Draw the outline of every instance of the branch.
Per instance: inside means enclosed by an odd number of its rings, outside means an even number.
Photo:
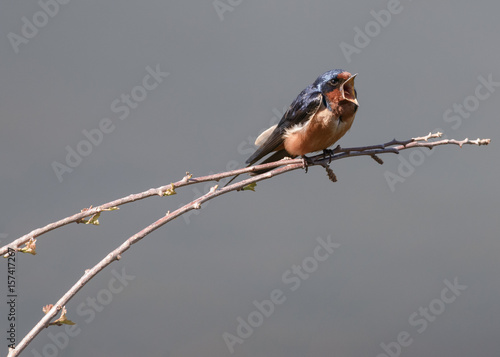
[[[200,209],[202,204],[221,195],[247,187],[257,182],[291,171],[310,166],[320,165],[326,168],[331,179],[336,177],[327,165],[332,161],[355,156],[370,156],[381,164],[381,160],[375,155],[385,153],[398,153],[402,150],[417,147],[427,147],[431,149],[435,146],[451,144],[460,145],[486,145],[490,143],[490,139],[462,140],[445,140],[429,142],[428,139],[441,137],[441,133],[437,133],[404,141],[393,140],[385,144],[362,147],[347,148],[343,149],[338,147],[331,152],[331,156],[323,154],[312,157],[308,160],[302,159],[286,159],[279,161],[201,177],[193,178],[188,174],[180,181],[132,195],[107,203],[95,208],[90,208],[79,213],[35,230],[28,234],[19,238],[0,250],[1,255],[10,247],[17,249],[22,244],[35,237],[67,224],[75,222],[82,222],[83,218],[95,215],[105,210],[144,198],[158,195],[162,196],[175,194],[175,189],[180,187],[207,181],[218,181],[223,178],[249,172],[253,172],[265,169],[273,169],[265,173],[256,175],[223,188],[219,189],[218,185],[213,186],[210,191],[176,210],[167,214],[127,239],[92,268],[85,271],[83,275],[57,302],[19,343],[16,348],[10,350],[8,357],[18,356],[28,345],[44,328],[49,326],[50,322],[56,315],[83,286],[113,261],[121,259],[122,254],[133,245],[155,230],[181,215],[194,209]]]
[[[298,163],[302,161],[302,159],[284,160],[205,176],[194,178],[188,173],[180,180],[174,183],[156,188],[152,188],[146,191],[121,198],[101,205],[93,208],[83,209],[81,212],[49,224],[44,227],[38,228],[6,245],[0,249],[0,255],[5,255],[10,248],[19,252],[20,246],[27,243],[31,240],[55,229],[71,223],[94,223],[82,220],[85,218],[98,215],[102,212],[115,209],[119,206],[139,200],[157,195],[162,196],[176,194],[175,189],[181,187],[203,182],[212,181],[218,181],[226,177],[233,176],[245,173],[282,166],[294,163]],[[334,155],[327,161],[322,154],[311,158],[313,163],[308,166],[320,165],[323,166],[328,162],[348,157],[355,156],[369,155],[382,165],[383,162],[375,155],[388,152],[397,153],[401,150],[407,149],[413,147],[426,147],[430,148],[440,145],[453,144],[461,146],[467,144],[476,145],[480,146],[489,144],[491,139],[477,139],[472,141],[465,139],[461,141],[453,140],[445,140],[429,142],[428,139],[441,137],[442,133],[438,133],[432,134],[430,133],[423,137],[419,137],[404,141],[393,140],[384,144],[363,147],[341,148],[339,146],[333,150]],[[304,168],[304,166],[295,168]]]
[[[51,231],[71,223],[92,223],[93,220],[85,221],[84,218],[92,216],[100,215],[101,212],[115,210],[119,206],[153,196],[167,196],[176,194],[175,189],[181,187],[203,182],[212,181],[218,181],[223,178],[234,175],[258,170],[260,168],[266,168],[282,166],[287,164],[287,162],[277,162],[270,164],[262,165],[225,172],[217,174],[204,176],[196,178],[192,178],[191,174],[187,173],[184,178],[176,182],[156,188],[152,188],[146,191],[140,193],[134,194],[106,203],[96,207],[84,208],[81,212],[52,223],[40,228],[34,230],[27,234],[22,236],[10,243],[0,248],[0,255],[5,255],[8,251],[9,247],[15,251],[19,251],[21,245],[26,243],[33,239]]]

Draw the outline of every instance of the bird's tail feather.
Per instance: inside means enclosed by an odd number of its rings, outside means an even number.
[[[229,185],[229,183],[230,185],[232,181],[236,179],[239,175],[236,175],[232,177],[223,187],[225,187]]]
[[[262,162],[259,164],[264,164],[281,160],[286,157],[293,157],[287,151],[283,149],[276,152],[272,155],[270,156]],[[264,173],[274,169],[275,168],[269,168],[271,169],[266,169],[260,170],[250,173],[252,176]]]

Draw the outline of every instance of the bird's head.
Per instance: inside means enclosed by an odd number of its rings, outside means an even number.
[[[336,69],[326,72],[318,77],[314,83],[325,96],[328,100],[328,106],[333,104],[340,105],[353,103],[357,109],[359,105],[357,99],[357,93],[354,84],[354,80],[357,74],[352,75],[348,72],[340,69]]]

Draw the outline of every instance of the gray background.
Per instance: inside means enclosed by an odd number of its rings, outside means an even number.
[[[385,353],[380,344],[389,343],[405,330],[413,341],[399,353],[403,356],[498,356],[500,323],[498,257],[499,248],[498,185],[498,105],[500,86],[459,122],[445,122],[445,112],[475,94],[479,76],[500,82],[499,6],[492,1],[401,1],[398,12],[360,52],[346,58],[339,44],[354,45],[355,27],[362,29],[374,19],[370,12],[387,8],[389,1],[351,2],[313,1],[236,1],[220,18],[210,0],[182,2],[146,1],[72,1],[61,6],[47,24],[15,53],[7,34],[21,34],[24,17],[30,19],[41,9],[37,1],[3,3],[0,15],[1,197],[0,236],[4,244],[31,230],[94,205],[176,181],[187,171],[199,175],[222,171],[233,161],[243,163],[250,153],[249,137],[254,139],[301,90],[327,69],[342,68],[354,73],[361,106],[351,130],[339,143],[344,146],[360,146],[423,135],[439,127],[451,138],[492,137],[490,147],[439,147],[431,156],[385,155],[383,167],[365,157],[334,162],[333,168],[340,181],[331,184],[322,168],[294,172],[259,184],[256,192],[233,193],[213,200],[187,219],[179,218],[147,237],[85,287],[67,306],[70,318],[78,323],[79,333],[54,350],[50,335],[65,330],[53,327],[42,332],[23,355],[101,356],[230,356],[221,334],[237,334],[238,317],[246,318],[256,308],[251,302],[269,299],[272,289],[281,289],[287,299],[241,344],[236,344],[234,356],[375,356]],[[102,215],[100,227],[71,225],[39,237],[37,256],[17,255],[17,294],[18,340],[42,317],[41,305],[55,302],[82,274],[133,233],[206,190],[202,186],[180,189],[175,197],[149,199],[124,206],[117,212]],[[66,145],[74,149],[85,137],[82,130],[96,129],[103,118],[109,118],[116,127],[60,183],[51,166],[54,161],[65,163]],[[147,68],[158,66],[170,75],[121,121],[110,108],[113,101],[142,83]],[[313,254],[319,236],[341,245],[294,292],[281,278],[286,271]],[[420,333],[408,320],[421,307],[438,307],[442,289],[455,279],[467,288]],[[397,173],[401,159],[421,160],[411,175],[390,189],[383,173]],[[114,271],[122,271],[135,277],[119,294],[106,295]],[[107,303],[91,320],[76,309],[95,297]],[[6,304],[2,302],[0,326],[7,327]],[[5,332],[1,332],[0,353],[6,354]],[[0,282],[5,297],[6,276],[3,272]]]

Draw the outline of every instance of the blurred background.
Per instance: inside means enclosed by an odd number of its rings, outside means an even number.
[[[492,2],[387,0],[366,2],[217,0],[180,2],[166,1],[39,1],[5,3],[0,14],[0,164],[0,238],[3,245],[32,230],[90,207],[181,179],[187,171],[199,176],[241,166],[253,150],[253,138],[277,120],[299,92],[327,70],[341,68],[355,74],[360,108],[350,132],[338,143],[344,147],[369,145],[441,131],[449,138],[492,138],[490,146],[447,146],[428,151],[417,150],[382,156],[383,166],[364,156],[332,163],[339,182],[331,183],[322,168],[293,172],[258,184],[256,192],[231,193],[205,204],[200,210],[173,221],[141,241],[84,287],[67,305],[68,317],[78,325],[70,331],[55,326],[43,331],[25,351],[24,356],[200,356],[472,356],[498,356],[500,321],[499,227],[498,106],[500,95],[499,5]],[[137,231],[206,191],[210,184],[180,188],[175,196],[142,200],[101,216],[101,226],[69,225],[39,237],[36,256],[17,254],[17,342],[43,315],[41,306],[56,302],[82,274]],[[7,305],[1,304],[1,354],[6,355]],[[2,298],[7,300],[7,273],[0,275]]]

